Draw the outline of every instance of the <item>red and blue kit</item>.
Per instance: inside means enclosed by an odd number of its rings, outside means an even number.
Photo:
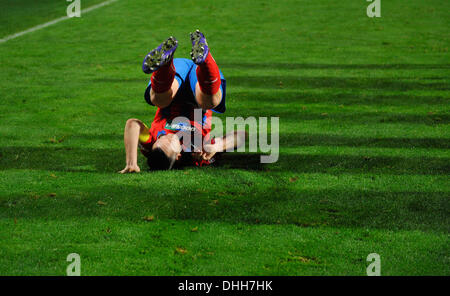
[[[213,109],[205,110],[200,109],[195,99],[195,86],[197,83],[197,77],[196,73],[197,65],[190,60],[186,59],[174,59],[173,64],[176,71],[175,78],[179,84],[179,88],[172,102],[168,107],[162,108],[158,108],[150,128],[145,133],[140,135],[140,147],[143,154],[150,150],[153,144],[160,136],[168,134],[176,134],[180,139],[184,152],[198,152],[202,150],[202,145],[210,143],[214,144],[214,139],[210,137],[212,112],[224,113],[226,109],[225,105],[226,85],[226,81],[222,73],[219,70],[221,80],[220,87],[222,94],[222,98],[220,104]],[[153,105],[150,99],[150,93],[152,81],[150,80],[144,95],[145,99],[148,104]],[[195,164],[201,166],[207,164],[203,161]]]
[[[212,110],[205,111],[200,109],[195,109],[182,103],[173,102],[170,106],[163,109],[158,108],[146,138],[140,137],[140,144],[146,150],[150,149],[153,144],[160,136],[168,134],[177,134],[182,142],[183,151],[188,152],[201,151],[201,145],[211,143],[211,139],[210,135],[211,127]],[[196,136],[201,138],[201,143],[199,145],[195,145],[194,140]]]

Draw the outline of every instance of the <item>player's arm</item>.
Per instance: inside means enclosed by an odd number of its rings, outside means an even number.
[[[246,139],[247,135],[246,131],[235,131],[228,134],[221,138],[216,138],[214,144],[208,144],[204,145],[204,150],[201,155],[203,159],[208,160],[212,158],[217,152],[221,152],[233,150],[238,148],[245,144]]]
[[[137,119],[129,119],[125,125],[124,136],[124,141],[126,153],[126,167],[118,173],[125,173],[140,172],[140,169],[137,163],[137,155],[138,143],[141,137],[149,135],[148,129],[144,123]]]

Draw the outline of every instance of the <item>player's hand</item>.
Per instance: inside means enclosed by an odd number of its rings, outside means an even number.
[[[138,165],[134,165],[130,166],[128,165],[122,170],[118,172],[122,174],[129,173],[139,173],[140,171],[140,169]]]
[[[204,144],[204,149],[201,153],[201,155],[202,159],[206,160],[210,160],[217,152],[216,146],[213,144],[206,144],[205,146]]]

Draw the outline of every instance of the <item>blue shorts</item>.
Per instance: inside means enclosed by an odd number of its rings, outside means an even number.
[[[176,71],[175,80],[176,78],[180,86],[176,95],[176,97],[181,97],[186,100],[190,101],[197,105],[198,105],[195,99],[195,88],[197,81],[197,77],[196,73],[197,65],[191,60],[183,58],[176,58],[173,60]],[[221,71],[219,70],[221,79],[221,83],[220,88],[222,93],[222,97],[221,101],[219,105],[212,109],[215,112],[220,113],[224,113],[226,109],[225,103],[226,91],[226,81]],[[147,87],[144,95],[146,102],[152,105],[150,98],[151,80],[150,80]]]

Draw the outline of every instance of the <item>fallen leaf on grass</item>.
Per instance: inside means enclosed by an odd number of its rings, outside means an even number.
[[[182,254],[186,254],[188,251],[185,249],[177,247],[176,250],[177,253]]]
[[[310,262],[311,260],[307,258],[300,256],[294,256],[290,258],[296,260],[303,262]]]
[[[197,232],[198,231],[198,227],[195,227],[191,229],[191,232]]]
[[[102,201],[98,201],[97,204],[100,205],[107,205],[107,203]]]
[[[64,141],[66,136],[64,136],[58,139],[55,137],[49,139],[49,142],[54,144],[63,142]]]
[[[287,253],[291,256],[288,259],[288,261],[299,261],[305,263],[311,262],[312,261],[316,261],[316,258],[312,257],[308,257],[302,256],[298,254],[295,254],[291,252],[289,252]]]
[[[55,178],[56,178],[58,177],[54,174],[50,174],[50,177]]]
[[[148,216],[143,217],[143,220],[146,221],[150,222],[154,220],[154,216],[152,215]]]
[[[294,182],[298,180],[298,177],[296,176],[294,177],[290,177],[289,180],[290,182]]]

